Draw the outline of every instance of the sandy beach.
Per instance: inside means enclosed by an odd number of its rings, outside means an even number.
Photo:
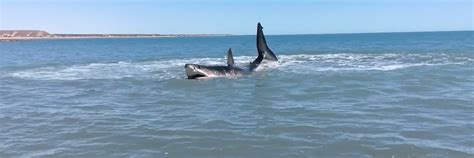
[[[161,35],[157,36],[149,35],[125,35],[113,36],[115,35],[109,36],[87,36],[89,35],[83,36],[59,36],[39,37],[0,37],[0,42],[11,42],[15,41],[34,40],[53,40],[74,39],[101,39],[126,38],[166,38],[187,37],[201,37],[222,36],[230,36],[227,34],[195,34],[197,35],[191,34],[181,34],[179,35]]]
[[[160,38],[181,37],[197,37],[220,36],[227,36],[230,34],[51,34],[45,31],[39,30],[0,30],[0,42],[20,41],[23,40],[48,40],[71,39],[83,39],[106,38]]]

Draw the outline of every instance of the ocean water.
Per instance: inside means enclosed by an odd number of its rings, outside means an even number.
[[[216,65],[225,65],[225,55],[227,48],[232,47],[237,65],[243,66],[256,57],[255,36],[200,37],[190,38],[94,39],[26,41],[0,43],[0,157],[220,157],[431,157],[474,157],[474,32],[432,32],[428,33],[401,33],[267,36],[267,42],[279,58],[279,62],[266,62],[251,76],[202,80],[187,80],[184,71],[184,64],[189,63]]]

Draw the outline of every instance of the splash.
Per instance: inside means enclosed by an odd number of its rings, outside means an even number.
[[[314,55],[308,54],[286,55],[279,55],[280,61],[276,62],[270,61],[263,62],[257,71],[271,70],[296,73],[309,73],[321,71],[388,71],[413,67],[424,66],[431,66],[472,63],[474,60],[470,57],[445,54],[354,54],[343,53],[339,54],[320,54]],[[192,58],[188,59],[182,59],[164,60],[140,62],[123,62],[123,61],[112,63],[94,63],[79,65],[75,65],[52,67],[42,67],[7,73],[6,76],[25,79],[42,80],[90,80],[95,79],[99,80],[132,79],[153,79],[160,80],[184,78],[185,76],[183,65],[189,63],[195,63],[207,65],[225,65],[225,58]],[[254,56],[240,56],[235,58],[236,66],[244,66],[254,59]]]

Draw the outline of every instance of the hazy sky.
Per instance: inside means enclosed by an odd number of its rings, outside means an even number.
[[[474,0],[298,0],[240,0],[236,1],[214,0],[0,0],[0,29],[36,29],[45,30],[51,33],[218,33],[241,34],[254,34],[257,21],[262,23],[267,34],[298,34],[331,33],[378,32],[433,31],[462,30],[473,30]]]

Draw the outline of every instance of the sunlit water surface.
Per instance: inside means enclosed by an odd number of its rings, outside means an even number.
[[[0,43],[0,157],[272,157],[474,157],[474,61],[473,32],[440,32],[435,33],[410,33],[268,36],[267,41],[280,60],[276,62],[265,62],[254,75],[232,78],[218,78],[206,80],[187,80],[184,71],[184,63],[196,63],[210,65],[225,65],[225,51],[232,46],[237,66],[244,66],[256,57],[255,36],[202,37],[196,38],[101,39],[24,41]]]

